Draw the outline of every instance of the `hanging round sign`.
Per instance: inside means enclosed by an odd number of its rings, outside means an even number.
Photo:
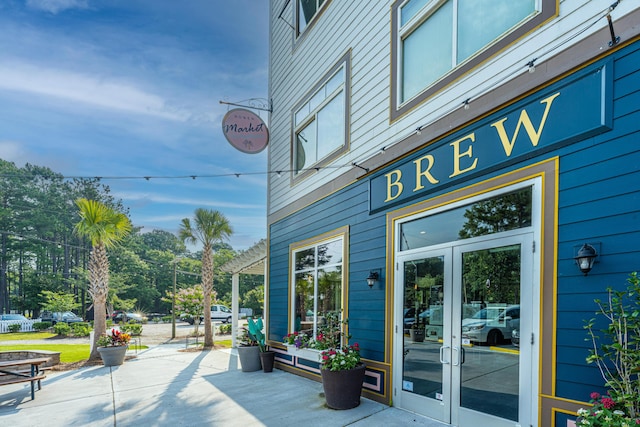
[[[246,109],[236,108],[227,112],[223,119],[222,128],[225,137],[231,145],[240,151],[250,154],[255,154],[261,152],[267,146],[269,139],[269,133],[266,125],[262,119],[254,113]]]

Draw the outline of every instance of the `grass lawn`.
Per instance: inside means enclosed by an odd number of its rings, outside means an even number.
[[[0,341],[10,341],[33,340],[48,339],[56,336],[56,334],[49,332],[21,332],[17,333],[8,333],[0,334]]]
[[[19,350],[45,350],[49,351],[60,352],[60,361],[63,363],[73,363],[88,359],[90,352],[89,344],[17,344],[15,345],[0,345],[0,351]]]

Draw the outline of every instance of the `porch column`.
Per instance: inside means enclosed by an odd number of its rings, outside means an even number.
[[[232,273],[232,305],[231,310],[234,315],[232,319],[232,330],[231,332],[232,336],[232,348],[236,348],[237,346],[238,321],[239,313],[239,273]]]

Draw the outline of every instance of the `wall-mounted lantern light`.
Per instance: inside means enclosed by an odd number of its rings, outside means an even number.
[[[372,270],[366,280],[369,287],[372,288],[378,281],[380,277],[380,274],[377,272],[379,271]]]
[[[576,256],[574,258],[578,266],[584,275],[586,276],[592,268],[594,264],[596,258],[598,254],[595,248],[589,244],[585,243],[578,251]]]

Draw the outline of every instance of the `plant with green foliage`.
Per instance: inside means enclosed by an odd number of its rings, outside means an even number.
[[[79,323],[74,323],[70,325],[72,335],[78,337],[85,337],[90,335],[92,329],[91,327],[88,323],[84,322],[77,322]]]
[[[21,331],[22,326],[19,324],[11,324],[7,326],[10,333],[16,333]]]
[[[263,323],[261,317],[256,321],[249,317],[248,322],[248,328],[247,332],[251,340],[256,342],[259,347],[260,352],[264,352],[267,351],[265,339],[265,335],[263,331]]]
[[[76,309],[81,305],[75,301],[75,295],[63,292],[56,292],[44,290],[39,295],[45,299],[45,301],[41,303],[43,310],[52,312],[54,313],[71,311]]]
[[[34,330],[37,331],[42,331],[48,329],[52,326],[52,323],[47,321],[45,322],[36,322],[32,325]]]
[[[71,332],[71,328],[67,323],[59,322],[53,326],[54,332],[55,333],[60,336],[68,336]]]
[[[617,291],[608,287],[608,301],[594,300],[600,309],[595,313],[605,318],[608,324],[603,330],[604,338],[599,337],[594,330],[596,319],[592,319],[586,322],[585,328],[588,332],[593,348],[587,358],[587,363],[596,363],[608,389],[608,396],[619,405],[626,415],[634,419],[640,416],[640,279],[636,272],[632,272],[627,280],[628,285],[625,291]]]
[[[81,198],[76,201],[81,219],[75,226],[75,232],[80,236],[88,238],[92,245],[89,261],[89,287],[88,291],[93,301],[95,317],[94,326],[96,335],[100,336],[106,333],[106,303],[109,292],[109,261],[107,255],[107,249],[113,248],[129,234],[132,228],[129,218],[124,214],[98,201]],[[94,343],[90,356],[91,360],[100,358],[96,343]]]
[[[232,329],[232,325],[230,324],[221,324],[219,327],[219,333],[223,335],[227,335],[231,333]]]
[[[142,324],[131,322],[127,322],[129,323],[121,324],[119,328],[123,332],[124,332],[128,333],[133,336],[138,336],[142,334],[142,330],[143,328]]]
[[[199,243],[203,244],[202,255],[202,285],[204,298],[203,305],[203,313],[205,330],[204,343],[204,347],[214,347],[212,324],[209,311],[212,304],[215,300],[215,294],[213,294],[214,268],[213,270],[213,244],[229,237],[232,233],[232,229],[228,220],[223,214],[218,211],[199,208],[195,210],[193,226],[189,218],[183,218],[179,231],[179,236],[182,241],[194,244]]]

